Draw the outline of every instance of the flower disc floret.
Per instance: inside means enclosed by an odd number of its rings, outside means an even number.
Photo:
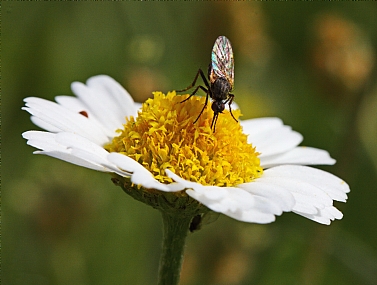
[[[173,180],[165,174],[165,169],[169,169],[184,179],[204,185],[233,186],[250,181],[261,176],[263,171],[255,148],[247,142],[247,135],[243,134],[241,126],[231,116],[227,110],[220,114],[216,127],[216,132],[211,131],[211,121],[214,113],[208,103],[197,123],[193,123],[201,111],[205,103],[205,98],[194,96],[182,103],[186,96],[177,96],[174,92],[170,92],[166,95],[160,92],[154,92],[154,98],[149,99],[144,103],[136,118],[132,116],[128,118],[123,130],[117,130],[120,134],[105,148],[109,151],[122,153],[132,158],[141,164],[151,172],[158,181],[169,184]],[[233,114],[237,119],[240,115],[240,110],[232,110]]]

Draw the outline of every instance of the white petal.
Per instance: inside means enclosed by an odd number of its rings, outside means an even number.
[[[342,219],[343,217],[343,215],[341,211],[340,211],[336,208],[332,206],[333,207],[327,207],[325,210],[331,215],[332,215],[333,219],[332,217],[333,221],[335,219]]]
[[[109,172],[109,170],[99,165],[94,164],[75,156],[70,153],[67,153],[55,151],[35,151],[34,154],[41,154],[56,158],[67,162],[73,164],[90,169],[103,172]]]
[[[61,132],[61,129],[60,129],[49,123],[43,120],[38,117],[34,116],[31,116],[30,118],[33,123],[34,124],[39,127],[47,131],[54,133]]]
[[[331,207],[327,207],[324,209],[319,210],[316,214],[309,214],[298,212],[296,212],[296,213],[314,221],[322,224],[329,225],[333,220],[338,219],[342,219],[343,215],[339,210],[332,206]]]
[[[113,137],[118,135],[118,134],[115,129],[111,129],[111,130],[105,126],[107,124],[104,124],[97,119],[95,114],[92,113],[89,109],[79,98],[71,96],[56,96],[55,99],[60,105],[76,113],[78,113],[82,111],[85,111],[88,115],[88,119],[90,120],[100,128],[109,138],[113,138]],[[141,103],[137,103],[133,102],[135,110],[137,110],[141,108]],[[126,114],[124,114],[124,117],[126,117]],[[122,126],[118,126],[119,129]]]
[[[167,175],[175,181],[187,188],[186,193],[193,198],[197,200],[215,212],[219,212],[241,221],[260,223],[268,223],[275,220],[275,215],[280,215],[282,212],[281,208],[275,203],[263,197],[254,195],[243,189],[235,187],[204,186],[198,183],[187,181],[168,170],[166,170]]]
[[[333,200],[323,191],[315,186],[299,178],[285,177],[269,177],[263,175],[262,177],[257,179],[257,181],[261,181],[267,184],[276,185],[284,188],[288,191],[294,196],[296,203],[301,203],[306,204],[320,208],[331,205]]]
[[[264,118],[260,118],[244,120],[240,121],[241,126],[242,125],[244,133],[248,134],[251,136],[255,136],[261,133],[281,127],[283,124],[282,120],[279,118],[271,117],[273,118],[265,117]]]
[[[75,164],[92,169],[107,172],[114,172],[124,176],[128,173],[123,173],[118,169],[114,171],[115,166],[108,162],[107,159],[108,152],[100,146],[78,135],[70,133],[60,133],[56,134],[38,131],[31,131],[23,133],[23,137],[28,140],[28,144],[33,146],[42,150],[43,151],[36,151],[35,154],[42,154],[54,157]]]
[[[302,135],[297,132],[292,130],[291,127],[283,125],[282,121],[277,118],[261,118],[257,119],[246,120],[241,122],[245,134],[248,134],[248,143],[252,144],[260,154],[260,158],[265,156],[269,156],[278,154],[283,153],[290,150],[294,148],[301,143],[303,139]]]
[[[98,144],[102,144],[107,143],[108,139],[104,133],[94,124],[81,114],[73,112],[58,104],[44,99],[32,97],[27,97],[29,98],[24,99],[26,107],[21,108],[27,111],[34,116],[43,121],[47,124],[47,126],[51,125],[62,132],[69,132],[76,133],[93,141]]]
[[[87,119],[93,122],[98,128],[102,130],[102,131],[109,139],[109,140],[116,135],[116,130],[110,130],[106,128],[104,124],[99,121],[96,117],[89,109],[79,98],[71,96],[56,96],[55,99],[60,105],[70,110],[75,113],[79,113],[83,111],[84,111],[88,114]]]
[[[27,131],[22,134],[22,137],[28,140],[27,143],[28,145],[32,146],[41,150],[50,151],[65,151],[66,148],[55,141],[55,134],[47,132],[39,131]]]
[[[242,201],[242,199],[238,199],[237,194],[233,195],[229,193],[229,188],[225,187],[211,186],[205,186],[195,182],[188,181],[179,177],[179,176],[170,171],[171,170],[166,169],[165,171],[167,175],[175,181],[182,185],[187,189],[193,189],[194,191],[190,190],[186,190],[187,194],[188,194],[195,199],[204,204],[211,209],[217,212],[236,211],[237,209],[237,202],[234,200],[241,200],[242,204],[240,207],[243,208],[249,208],[249,206]]]
[[[309,165],[331,165],[335,164],[335,160],[331,158],[328,152],[324,150],[310,147],[297,147],[293,149],[284,153],[279,154],[270,156],[261,156],[260,159],[261,166],[264,168],[269,168],[275,166],[286,164]]]
[[[71,155],[103,168],[105,165],[105,171],[112,172],[110,168],[106,168],[106,165],[112,165],[108,162],[107,157],[109,153],[103,148],[92,142],[78,135],[70,133],[58,133],[55,137],[56,142],[64,146]],[[120,171],[116,172],[119,173]]]
[[[91,77],[87,81],[87,85],[91,88],[96,89],[101,89],[111,95],[112,99],[118,106],[120,115],[129,117],[130,116],[137,116],[137,110],[135,107],[133,98],[130,95],[119,83],[112,78],[106,75],[99,75]]]
[[[346,193],[350,192],[349,186],[346,182],[332,174],[315,168],[302,166],[290,165],[286,165],[284,166],[280,166],[274,167],[264,171],[263,177],[271,176],[272,177],[285,177],[289,178],[300,179],[312,184],[319,188],[332,198],[334,200],[344,202],[346,201],[347,197]]]
[[[79,82],[73,82],[71,86],[72,91],[74,92],[88,109],[108,130],[113,131],[122,127],[125,122],[125,118],[131,116],[136,116],[137,112],[132,98],[124,88],[117,82],[109,76],[99,75],[88,79],[86,85]]]
[[[227,215],[238,220],[246,222],[253,223],[266,224],[275,221],[275,215],[270,213],[266,213],[255,210],[248,210],[243,212],[239,218],[238,216],[233,214],[234,213],[230,213]]]
[[[331,220],[337,219],[341,219],[343,215],[332,205],[334,200],[345,202],[349,191],[348,185],[338,177],[324,171],[309,167],[292,165],[274,167],[263,172],[263,176],[256,180],[280,186],[291,192],[297,202],[291,211],[323,224],[330,224]]]
[[[292,194],[287,190],[281,186],[267,183],[265,183],[259,179],[257,179],[251,182],[238,185],[236,186],[243,189],[254,195],[264,197],[278,205],[284,211],[291,211],[295,204],[295,200]]]
[[[88,168],[100,171],[109,171],[100,165],[91,162],[75,156],[71,153],[71,149],[64,145],[56,141],[56,134],[46,132],[38,131],[29,131],[22,134],[24,138],[28,140],[27,144],[37,148],[42,151],[35,151],[34,154],[42,154],[57,158],[67,162]]]
[[[271,209],[271,205],[266,204],[263,208],[263,202],[258,203],[258,199],[250,195],[245,201],[241,201],[242,195],[238,197],[231,191],[227,191],[227,195],[225,195],[222,199],[216,200],[211,200],[206,196],[199,193],[195,191],[196,189],[192,190],[186,190],[186,193],[190,196],[203,204],[212,210],[216,212],[222,213],[228,216],[241,221],[247,222],[260,223],[260,224],[269,223],[275,220],[274,208]],[[248,205],[244,203],[249,202]],[[238,189],[234,188],[230,190]]]
[[[142,185],[144,188],[151,189],[155,189],[168,192],[174,192],[178,191],[183,190],[182,186],[175,183],[169,184],[164,184],[156,180],[150,172],[143,166],[131,158],[125,155],[118,153],[110,153],[107,157],[108,160],[115,165],[120,169],[131,174],[131,182],[138,185]]]
[[[87,107],[79,98],[72,96],[61,95],[55,97],[55,101],[62,106],[76,113],[80,112],[81,111],[87,111]]]

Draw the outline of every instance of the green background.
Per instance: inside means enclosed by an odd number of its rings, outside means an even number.
[[[132,199],[111,183],[109,175],[81,168],[52,158],[34,155],[21,136],[22,131],[37,129],[30,121],[28,113],[21,111],[24,97],[35,96],[52,100],[57,95],[71,95],[70,82],[84,81],[92,75],[108,74],[120,82],[137,101],[143,101],[155,90],[167,91],[186,87],[191,82],[198,68],[207,69],[213,44],[217,36],[226,35],[233,44],[235,60],[235,99],[246,119],[264,116],[277,116],[304,136],[304,145],[326,149],[338,161],[336,165],[322,168],[344,179],[352,187],[348,203],[335,203],[344,214],[344,218],[326,227],[291,213],[285,213],[272,224],[262,225],[241,223],[224,216],[188,237],[181,284],[376,284],[377,276],[377,90],[376,82],[377,6],[375,2],[240,3],[230,2],[18,2],[2,2],[1,13],[2,173],[2,284],[156,284],[161,241],[161,219],[158,212]]]

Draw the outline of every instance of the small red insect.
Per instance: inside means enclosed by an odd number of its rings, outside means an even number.
[[[88,118],[88,113],[85,111],[81,111],[78,113],[84,116],[84,117]]]

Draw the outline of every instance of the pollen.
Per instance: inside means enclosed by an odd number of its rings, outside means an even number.
[[[165,173],[165,169],[169,169],[184,179],[204,185],[227,186],[234,186],[241,183],[249,182],[261,176],[263,171],[255,148],[247,142],[247,135],[243,134],[241,125],[233,119],[230,112],[226,110],[220,114],[216,126],[216,131],[211,130],[211,122],[214,115],[209,102],[197,122],[193,123],[200,113],[205,103],[205,97],[192,96],[189,100],[181,103],[189,95],[176,95],[174,91],[166,95],[160,92],[154,92],[154,98],[148,99],[142,106],[137,117],[128,117],[123,130],[118,130],[120,135],[116,137],[105,148],[110,152],[119,152],[132,158],[141,164],[153,174],[156,179],[163,183],[174,182]],[[241,114],[239,110],[231,110],[237,120]]]

